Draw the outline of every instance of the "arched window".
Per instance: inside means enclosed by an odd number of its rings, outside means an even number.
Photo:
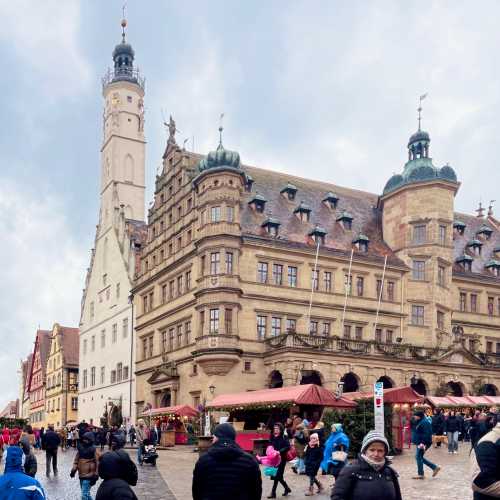
[[[383,383],[383,387],[384,389],[388,389],[394,387],[394,383],[393,382],[390,378],[386,376],[381,376],[377,381],[377,382],[381,382]]]
[[[271,373],[269,381],[269,388],[279,388],[283,386],[283,378],[281,372],[275,370]]]
[[[343,392],[357,392],[359,389],[359,385],[358,378],[354,373],[350,372],[343,376],[341,380],[344,384],[343,388]]]

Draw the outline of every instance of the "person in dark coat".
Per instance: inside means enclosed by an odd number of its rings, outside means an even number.
[[[441,409],[437,408],[432,418],[432,430],[434,445],[436,447],[441,447],[441,440],[444,433],[444,428],[445,420]]]
[[[402,500],[401,492],[398,480],[398,475],[390,465],[386,457],[389,451],[388,442],[384,435],[376,431],[370,431],[363,439],[361,450],[357,460],[342,469],[332,491],[331,500]]]
[[[309,487],[304,496],[310,496],[314,495],[314,485],[316,485],[318,489],[317,493],[320,493],[324,489],[321,483],[316,477],[321,463],[323,459],[324,448],[319,439],[318,434],[314,433],[309,437],[309,442],[305,450],[305,472],[309,479]]]
[[[275,423],[270,438],[270,444],[275,450],[280,451],[281,461],[278,467],[277,473],[274,477],[273,485],[271,493],[267,498],[276,498],[276,492],[278,483],[281,483],[284,488],[283,496],[287,496],[291,491],[284,479],[284,473],[287,461],[287,454],[290,449],[290,442],[284,435],[284,426],[280,423]]]
[[[24,472],[31,477],[35,478],[37,471],[37,460],[33,452],[28,436],[27,435],[20,438],[20,444],[24,454]]]
[[[99,475],[103,480],[97,491],[95,500],[139,500],[130,486],[136,486],[138,478],[137,467],[126,452],[122,450],[105,452],[99,460],[98,469]]]
[[[50,478],[50,473],[51,461],[54,475],[58,475],[57,460],[57,456],[58,448],[60,444],[61,440],[59,435],[54,431],[54,425],[49,425],[47,430],[43,436],[42,443],[42,447],[46,453],[46,476]]]
[[[225,423],[217,426],[214,431],[213,443],[205,454],[198,459],[193,472],[192,491],[192,500],[260,500],[262,493],[262,484],[261,475],[258,463],[254,457],[243,451],[235,441],[236,437],[236,432],[231,424]]]
[[[449,414],[445,421],[445,432],[447,433],[448,441],[448,453],[458,453],[458,436],[460,431],[461,423],[459,419],[456,415],[456,412],[452,410]]]
[[[424,479],[424,465],[426,465],[432,469],[433,473],[433,477],[437,475],[441,469],[440,467],[424,458],[424,454],[432,444],[432,429],[431,424],[426,417],[423,411],[416,411],[413,416],[411,424],[412,424],[412,443],[416,445],[416,458],[418,475],[413,477],[413,479]]]

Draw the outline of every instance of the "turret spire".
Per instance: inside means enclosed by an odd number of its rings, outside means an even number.
[[[223,123],[224,113],[221,113],[220,118],[219,131],[220,139],[219,143],[219,147],[223,147],[222,145],[222,141]]]
[[[421,119],[422,105],[422,101],[427,97],[427,93],[424,94],[419,97],[419,106],[417,110],[418,112],[418,131],[421,131]]]

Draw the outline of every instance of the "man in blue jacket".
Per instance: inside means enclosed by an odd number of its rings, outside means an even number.
[[[427,450],[432,444],[432,425],[426,417],[424,411],[415,411],[412,421],[412,443],[416,445],[416,458],[418,475],[413,477],[413,479],[424,479],[424,465],[427,465],[433,472],[433,477],[437,475],[441,469],[441,467],[427,460],[424,455]]]
[[[46,498],[43,488],[37,480],[24,473],[22,462],[22,456],[23,452],[21,448],[17,446],[10,446],[7,451],[6,459],[5,472],[3,476],[0,476],[0,500],[45,500]]]

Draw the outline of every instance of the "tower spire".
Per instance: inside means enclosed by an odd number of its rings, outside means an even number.
[[[122,31],[122,43],[125,43],[125,29],[127,25],[126,14],[126,1],[122,7],[122,19],[121,23]]]
[[[219,143],[219,147],[223,147],[222,145],[222,141],[223,123],[224,113],[221,113],[220,117],[219,130],[220,139]]]
[[[427,97],[427,93],[424,94],[419,97],[419,106],[417,110],[418,112],[418,131],[421,131],[421,119],[422,105],[422,101]]]

